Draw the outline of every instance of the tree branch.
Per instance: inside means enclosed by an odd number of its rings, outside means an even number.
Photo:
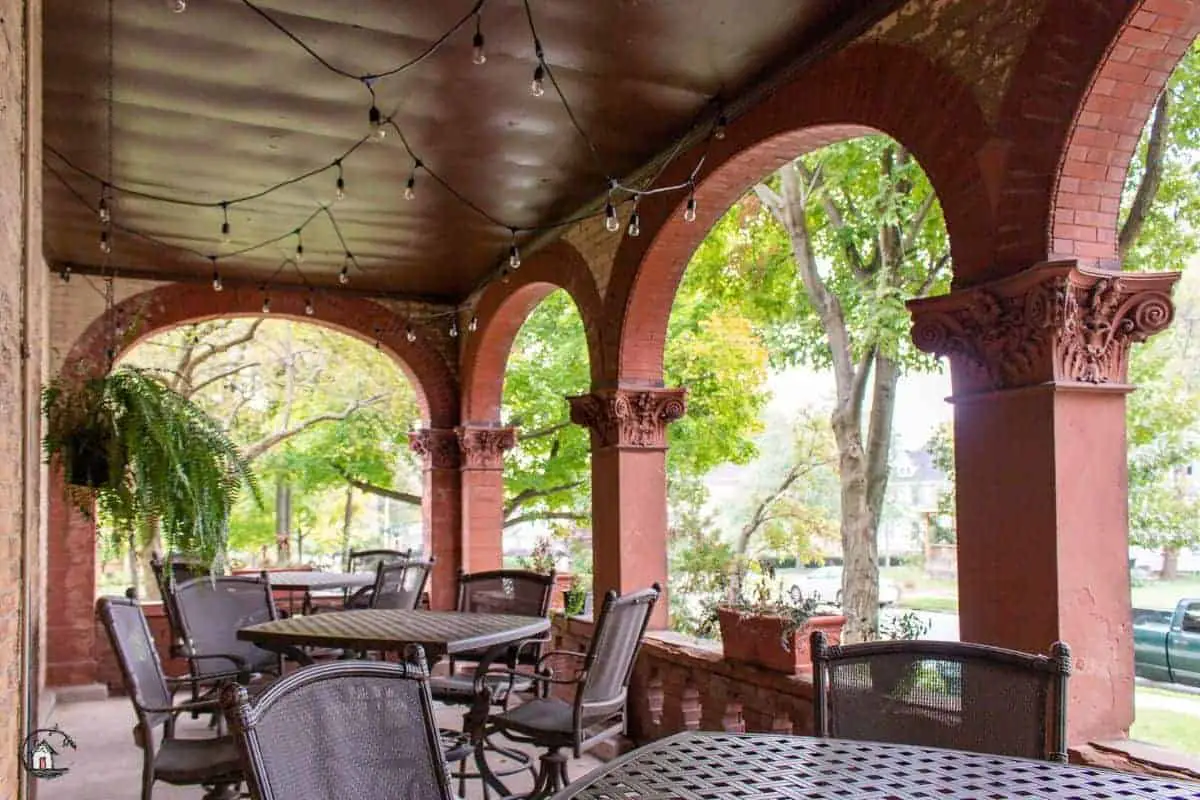
[[[580,522],[586,522],[590,520],[590,514],[571,512],[532,512],[505,520],[502,527],[506,528],[527,522],[550,520],[560,520]]]
[[[780,205],[771,211],[789,234],[796,265],[807,293],[818,314],[830,348],[840,406],[849,400],[853,379],[853,370],[850,353],[850,339],[840,302],[828,289],[819,274],[805,217],[805,204],[797,170],[789,165],[780,170],[782,192]]]
[[[573,489],[583,484],[583,479],[569,483],[542,489],[527,489],[517,494],[505,504],[504,513],[506,517],[512,514],[518,507],[536,499],[553,495]]]
[[[248,343],[254,339],[259,328],[264,321],[261,317],[253,320],[245,332],[227,341],[207,345],[208,349],[196,356],[189,364],[189,370],[193,373],[196,368],[205,362],[218,355],[226,352],[240,345]]]
[[[812,172],[800,161],[795,161],[795,167],[810,188],[805,199],[815,193],[819,198],[826,215],[833,227],[841,234],[847,227],[843,213],[834,200],[831,192],[825,190],[824,182],[819,172]],[[851,268],[856,276],[861,280],[868,277],[868,272],[857,248],[849,237],[839,236],[840,243]]]
[[[936,194],[931,190],[923,200],[904,235],[901,245],[902,254],[906,254],[911,251],[917,237],[936,201]]]
[[[189,389],[186,396],[190,398],[212,384],[229,377],[241,371],[260,366],[259,362],[247,362],[215,374]]]
[[[380,486],[354,477],[337,465],[333,465],[334,469],[345,479],[348,485],[365,493],[384,497],[401,502],[418,506],[422,505],[422,496]]]
[[[321,423],[344,420],[357,411],[370,406],[384,399],[388,395],[380,394],[363,401],[356,401],[350,404],[342,412],[328,412],[316,415],[296,425],[266,436],[244,450],[244,454],[247,461],[253,461],[275,446]]]
[[[941,275],[948,264],[950,259],[950,252],[945,252],[935,259],[931,265],[924,279],[913,296],[915,298],[921,298],[926,296]]]
[[[557,424],[551,425],[540,429],[536,429],[530,433],[521,432],[518,441],[525,441],[533,439],[545,437],[557,432],[570,426],[571,422],[562,422]]]
[[[1145,167],[1128,215],[1118,234],[1118,255],[1123,260],[1128,250],[1136,241],[1145,223],[1148,213],[1157,193],[1162,171],[1162,165],[1169,122],[1169,106],[1168,93],[1165,89],[1159,96],[1147,145]]]

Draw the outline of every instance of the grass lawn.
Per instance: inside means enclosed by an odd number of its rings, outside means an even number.
[[[928,612],[957,613],[958,609],[958,603],[957,598],[938,595],[902,595],[897,607],[903,609]]]
[[[1180,599],[1200,597],[1200,577],[1189,576],[1172,581],[1150,580],[1142,580],[1132,587],[1132,601],[1134,607],[1165,610],[1173,610]]]
[[[1195,716],[1161,709],[1142,709],[1137,712],[1136,720],[1130,731],[1130,738],[1196,756],[1200,756],[1200,719]]]

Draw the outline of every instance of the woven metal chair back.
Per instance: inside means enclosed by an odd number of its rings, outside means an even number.
[[[578,690],[575,704],[577,720],[585,726],[596,720],[607,718],[622,711],[626,703],[628,687],[639,649],[654,606],[661,594],[661,587],[655,583],[651,588],[620,596],[611,590],[606,594],[594,631],[584,665],[586,676]]]
[[[349,551],[346,562],[346,572],[350,573],[361,572],[376,572],[379,564],[391,564],[403,562],[412,558],[412,550],[373,549],[369,550]]]
[[[172,706],[172,699],[147,620],[137,600],[131,598],[101,597],[97,602],[97,613],[106,632],[121,669],[126,690],[137,710],[139,721],[147,732],[168,720],[168,714],[143,711],[148,708],[162,709]]]
[[[225,712],[251,776],[253,795],[261,800],[327,800],[331,798],[404,798],[408,800],[451,800],[453,796],[438,737],[423,650],[415,646],[406,654],[405,663],[351,661],[330,663],[302,669],[277,681],[252,703],[242,687],[228,686],[223,697]]]
[[[182,638],[188,651],[195,655],[217,655],[234,656],[253,672],[280,672],[280,657],[251,643],[237,639],[237,632],[240,628],[276,619],[277,614],[269,582],[265,578],[249,576],[221,576],[217,577],[201,577],[180,583],[171,582],[169,589],[179,615]],[[192,675],[198,678],[237,671],[240,665],[236,661],[223,659],[204,659],[193,664]]]
[[[387,564],[380,562],[377,567],[376,578],[370,600],[370,607],[380,609],[415,610],[418,606],[434,562],[432,558],[428,561],[407,561]]]
[[[211,565],[197,559],[191,559],[169,554],[164,560],[156,551],[151,553],[150,564],[156,583],[173,640],[178,641],[182,638],[182,632],[177,618],[178,613],[174,606],[169,590],[170,582],[181,583],[198,577],[211,575]]]
[[[472,573],[459,573],[457,611],[476,613],[493,613],[543,617],[548,615],[555,582],[555,573],[544,574],[527,570],[504,569]],[[538,646],[513,647],[514,656],[519,653],[522,663],[537,663],[542,648]],[[457,654],[453,660],[465,662],[480,661],[487,653],[487,649]]]
[[[1056,642],[1049,657],[977,644],[927,641],[888,641],[829,647],[822,632],[815,632],[811,640],[814,671],[814,720],[818,736],[937,747],[1000,755],[1066,761],[1066,686],[1071,667],[1067,645]]]

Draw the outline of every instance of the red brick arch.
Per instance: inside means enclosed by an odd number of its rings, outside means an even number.
[[[95,525],[65,502],[61,475],[52,472],[48,493],[47,626],[47,684],[60,686],[90,683],[97,680],[97,659],[108,645],[96,639],[92,613],[95,591]],[[424,416],[433,427],[453,427],[458,421],[458,393],[455,377],[442,355],[422,338],[408,343],[405,333],[406,319],[370,300],[335,296],[318,296],[313,317],[304,314],[305,291],[272,290],[272,316],[312,322],[367,341],[378,341],[412,381]],[[257,289],[228,288],[220,294],[201,284],[169,284],[135,295],[94,320],[74,344],[65,360],[62,375],[91,376],[106,369],[110,326],[114,318],[135,326],[136,335],[122,344],[125,352],[151,334],[184,324],[223,317],[261,316],[262,295]],[[433,531],[440,536],[458,534],[454,531]]]
[[[467,338],[462,355],[462,419],[467,423],[493,423],[499,421],[505,371],[509,353],[520,328],[534,308],[548,295],[559,288],[570,295],[583,321],[588,342],[589,358],[594,382],[600,370],[600,339],[601,301],[593,276],[581,255],[567,241],[559,240],[537,252],[505,281],[494,282],[481,297],[474,310],[478,324],[477,331]]]
[[[378,342],[380,349],[388,353],[413,384],[423,416],[433,427],[451,427],[457,423],[458,400],[455,376],[440,353],[421,338],[409,343],[405,334],[407,320],[384,306],[366,299],[326,295],[317,296],[314,316],[304,314],[306,291],[275,289],[271,293],[272,316],[317,324],[368,342]],[[72,347],[64,363],[63,374],[93,373],[104,368],[105,356],[113,315],[131,326],[136,334],[122,343],[122,352],[126,352],[145,338],[173,327],[218,318],[261,316],[263,297],[260,290],[245,287],[229,288],[219,293],[202,284],[167,284],[133,296],[116,305],[112,311],[95,319]]]
[[[670,202],[649,200],[641,204],[643,236],[624,239],[618,251],[606,299],[606,378],[628,384],[661,385],[662,356],[667,323],[678,283],[691,256],[712,225],[753,183],[802,153],[839,141],[870,133],[885,132],[906,146],[922,165],[939,195],[949,231],[956,278],[961,279],[988,268],[994,229],[990,205],[983,199],[985,182],[981,162],[987,158],[988,128],[972,92],[957,79],[913,49],[881,43],[862,43],[847,48],[798,76],[730,125],[725,141],[713,142],[696,189],[699,207],[696,223],[687,224],[679,217],[683,199],[675,195]],[[664,185],[685,180],[697,156],[684,153],[662,177]]]
[[[1118,266],[1117,234],[1120,200],[1129,165],[1141,133],[1172,71],[1200,32],[1200,4],[1168,0],[1143,0],[1129,12],[1094,74],[1076,114],[1065,149],[1060,153],[1050,219],[1050,250],[1053,257],[1072,258],[1109,267]]]

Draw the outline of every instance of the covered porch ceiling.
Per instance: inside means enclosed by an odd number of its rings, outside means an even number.
[[[45,251],[52,268],[169,280],[210,280],[214,254],[224,281],[334,286],[350,252],[349,283],[356,290],[458,303],[507,261],[512,227],[525,252],[563,229],[548,226],[602,207],[609,178],[640,188],[670,154],[708,134],[722,109],[731,116],[796,67],[858,35],[901,3],[897,0],[754,0],[687,0],[564,2],[501,0],[437,2],[370,0],[188,0],[185,12],[173,13],[167,0],[112,0],[108,2],[47,1],[45,5]],[[111,182],[111,254],[101,252],[98,208],[104,182]],[[544,96],[532,96],[530,85],[537,63],[531,19],[548,66]],[[380,114],[397,124],[374,142],[369,119],[373,89]],[[485,39],[486,64],[472,63],[476,20]],[[335,200],[339,158],[346,197]],[[288,263],[302,240],[305,258],[298,264]],[[415,177],[415,197],[404,197],[408,178]],[[228,241],[221,235],[227,202]],[[414,155],[428,168],[413,171]],[[395,74],[364,81],[408,64]]]

